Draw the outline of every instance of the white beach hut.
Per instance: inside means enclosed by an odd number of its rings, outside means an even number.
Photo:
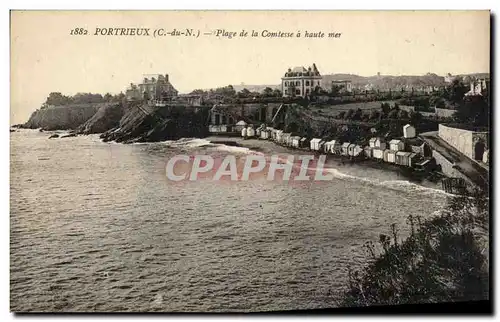
[[[404,138],[414,138],[416,135],[416,131],[415,127],[409,124],[405,124],[407,125],[403,126],[403,132]]]
[[[254,131],[253,127],[249,126],[251,127],[247,127],[247,137],[254,137],[255,135],[255,129]]]
[[[300,144],[301,137],[299,136],[293,136],[292,138],[291,136],[292,144],[291,142],[292,147],[297,148],[299,148]]]
[[[404,149],[404,143],[402,140],[396,139],[394,139],[389,142],[389,149],[393,151],[403,151]]]
[[[320,145],[321,139],[319,138],[313,138],[312,140],[311,138],[310,145],[310,149],[314,151],[319,151],[320,147]]]

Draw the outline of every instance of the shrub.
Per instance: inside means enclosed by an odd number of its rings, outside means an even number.
[[[489,299],[489,279],[487,251],[487,240],[488,204],[485,195],[477,195],[473,197],[456,197],[451,200],[447,209],[438,216],[425,220],[420,217],[409,216],[408,220],[411,228],[410,236],[402,242],[398,241],[398,232],[395,225],[391,225],[391,236],[380,234],[381,253],[377,255],[374,243],[368,242],[365,246],[372,260],[364,271],[350,271],[348,289],[345,293],[341,306],[355,306],[388,305],[480,300]]]

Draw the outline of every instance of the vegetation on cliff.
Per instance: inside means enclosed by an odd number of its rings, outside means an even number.
[[[346,307],[357,307],[379,305],[389,305],[480,300],[489,300],[489,255],[488,224],[489,220],[488,199],[484,193],[477,193],[473,196],[461,196],[450,198],[448,207],[438,215],[425,219],[418,217],[408,217],[411,230],[409,237],[400,241],[396,227],[392,226],[390,235],[380,235],[381,252],[377,254],[375,245],[370,241],[365,245],[370,257],[370,262],[364,269],[350,272],[349,283],[340,305]]]

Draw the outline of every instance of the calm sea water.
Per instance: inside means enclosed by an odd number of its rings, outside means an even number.
[[[210,144],[200,139],[158,143],[126,145],[100,142],[96,135],[48,140],[49,134],[31,130],[11,132],[11,263],[11,310],[16,311],[255,311],[322,308],[335,306],[345,285],[349,267],[355,268],[366,263],[365,241],[378,241],[379,233],[388,233],[392,223],[399,224],[404,234],[407,215],[431,215],[445,204],[447,196],[430,185],[425,187],[409,183],[397,173],[358,166],[331,165],[335,180],[319,184],[308,182],[296,185],[260,180],[232,183],[204,180],[175,184],[166,180],[165,169],[167,157],[180,153],[208,153],[218,159],[230,153],[244,159],[247,149]]]

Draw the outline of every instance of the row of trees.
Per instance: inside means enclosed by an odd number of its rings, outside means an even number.
[[[353,120],[364,121],[374,121],[384,119],[408,119],[417,118],[421,117],[420,113],[409,113],[405,110],[400,109],[399,105],[397,103],[391,107],[389,103],[381,103],[381,106],[380,110],[376,110],[364,111],[358,108],[357,110],[351,109],[347,111],[342,111],[337,115],[337,119]]]
[[[85,104],[96,103],[115,102],[119,102],[126,96],[122,93],[115,95],[111,95],[110,93],[106,93],[104,96],[100,94],[86,93],[78,93],[73,96],[66,96],[59,92],[51,92],[42,106],[43,109],[49,106],[61,106],[73,104]]]
[[[189,94],[194,95],[199,95],[207,97],[216,97],[218,96],[224,98],[240,98],[263,97],[282,97],[282,92],[278,89],[274,89],[267,87],[260,92],[251,91],[245,88],[237,92],[231,84],[227,86],[208,90],[196,89]]]

